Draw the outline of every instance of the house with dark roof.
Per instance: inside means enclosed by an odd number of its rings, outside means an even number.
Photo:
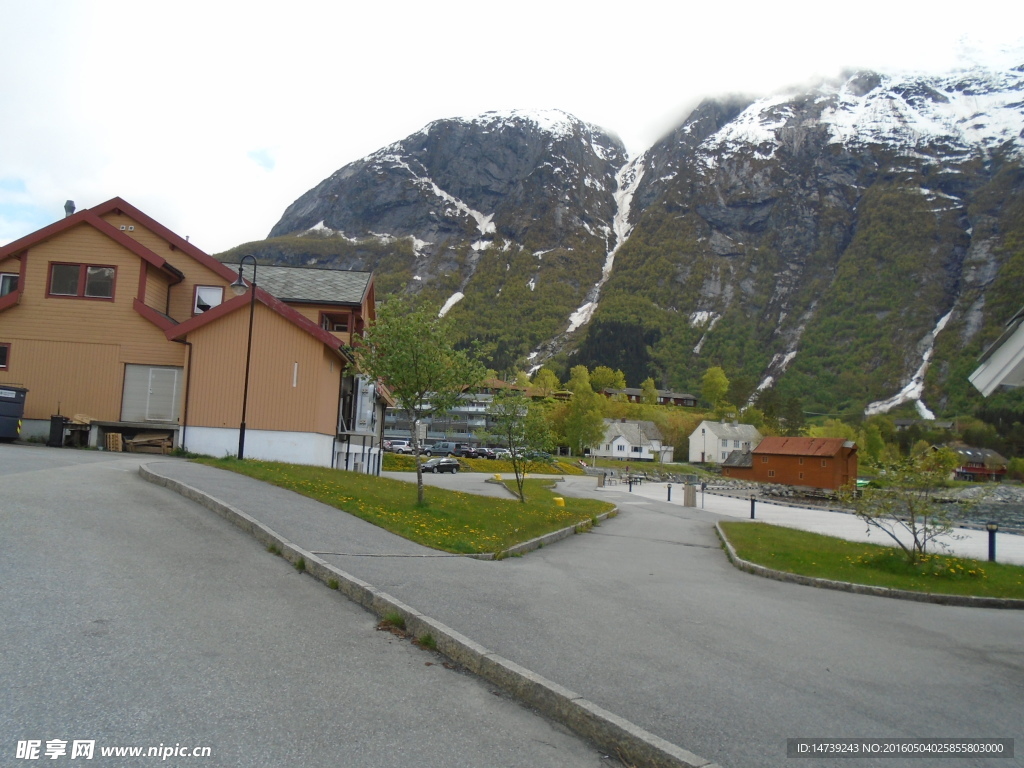
[[[786,437],[770,436],[762,439],[755,448],[749,451],[736,451],[722,466],[722,476],[744,480],[834,490],[853,485],[857,478],[857,447],[855,443],[838,438]]]
[[[26,389],[22,437],[42,436],[50,433],[54,415],[69,416],[87,427],[89,445],[107,447],[106,436],[116,434],[130,440],[141,433],[165,435],[176,446],[215,457],[236,452],[245,401],[245,456],[378,472],[386,391],[348,369],[347,347],[374,315],[373,275],[263,266],[248,267],[241,296],[228,290],[240,272],[216,260],[120,198],[78,212],[0,248],[0,383]],[[253,344],[246,354],[251,316]]]
[[[666,390],[657,390],[656,405],[673,405],[687,407],[697,407],[697,398],[691,394]],[[603,389],[602,394],[606,397],[611,398],[618,397],[629,402],[638,403],[644,402],[644,391],[639,388],[625,388],[623,389]]]
[[[590,455],[595,458],[615,459],[625,461],[658,461],[667,463],[673,461],[674,447],[664,444],[662,433],[652,421],[633,421],[625,419],[605,419],[605,433],[599,444],[590,447]]]
[[[960,443],[954,443],[945,447],[957,454],[960,459],[960,465],[954,470],[954,479],[972,482],[985,481],[1000,481],[1006,474],[1008,467],[1008,460],[996,451],[985,448],[976,448]]]

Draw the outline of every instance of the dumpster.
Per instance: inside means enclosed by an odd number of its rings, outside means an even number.
[[[60,415],[51,415],[49,437],[47,442],[47,446],[52,447],[63,447],[64,443],[64,434],[66,425],[70,419]]]
[[[28,389],[4,385],[0,385],[0,441],[13,441],[20,436],[25,399]]]

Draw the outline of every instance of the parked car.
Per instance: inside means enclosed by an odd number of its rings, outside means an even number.
[[[439,457],[430,459],[423,464],[421,468],[423,472],[440,473],[450,473],[454,474],[458,472],[460,467],[458,460],[453,458],[443,458]]]
[[[411,454],[413,451],[410,441],[406,440],[392,440],[385,443],[390,442],[390,446],[386,445],[384,449],[395,453],[404,454]]]
[[[472,446],[469,444],[443,441],[435,443],[424,450],[423,453],[428,456],[452,456],[463,455],[467,449],[472,451]]]
[[[492,458],[499,459],[504,459],[506,460],[511,458],[511,453],[508,449],[502,448],[497,448],[499,449],[494,449]]]
[[[494,450],[488,447],[484,446],[478,446],[475,450],[476,458],[480,458],[495,459],[496,455]]]

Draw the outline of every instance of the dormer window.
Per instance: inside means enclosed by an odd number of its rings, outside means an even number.
[[[321,327],[325,330],[336,333],[347,333],[350,329],[350,313],[321,313]]]
[[[224,288],[220,286],[196,286],[195,291],[193,314],[201,314],[221,304],[223,300]]]

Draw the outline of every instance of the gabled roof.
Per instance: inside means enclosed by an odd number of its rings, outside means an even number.
[[[604,442],[611,442],[620,437],[624,439],[631,445],[639,446],[652,445],[654,441],[662,441],[662,435],[653,421],[630,421],[605,419],[605,431]]]
[[[320,341],[346,359],[352,360],[345,350],[342,341],[258,286],[255,290],[255,299],[275,313]],[[183,339],[190,333],[211,323],[239,309],[249,306],[251,299],[250,292],[232,298],[203,313],[172,327],[165,329],[165,334],[169,340]]]
[[[256,270],[257,285],[283,301],[295,303],[309,303],[361,305],[371,284],[373,273],[306,267],[289,267],[265,265],[257,265]],[[224,263],[237,275],[238,264]],[[252,278],[251,267],[248,272],[243,271],[243,275]]]
[[[753,465],[753,457],[751,451],[745,451],[736,449],[730,452],[727,458],[722,463],[722,467],[751,468]]]
[[[753,443],[758,442],[762,437],[760,432],[752,425],[729,422],[705,421],[698,426],[693,434],[699,434],[702,427],[720,439],[736,440]]]
[[[850,448],[857,450],[854,442],[838,438],[787,437],[775,436],[764,437],[752,453],[761,454],[821,457],[832,457],[838,455],[843,448]]]
[[[0,248],[0,259],[16,255],[40,243],[80,225],[86,225],[92,227],[153,266],[162,270],[171,275],[175,282],[180,282],[185,276],[165,259],[117,228],[102,219],[101,216],[114,210],[123,210],[134,219],[148,227],[152,224],[176,238],[180,239],[119,198],[114,198],[106,203],[91,209],[84,209],[33,232]],[[210,261],[219,264],[207,256]],[[193,248],[197,253],[203,253]]]
[[[987,467],[1005,467],[1008,463],[1007,459],[997,452],[991,449],[983,448],[976,448],[971,446],[952,444],[946,447],[958,454],[965,462],[971,463],[982,464]]]

